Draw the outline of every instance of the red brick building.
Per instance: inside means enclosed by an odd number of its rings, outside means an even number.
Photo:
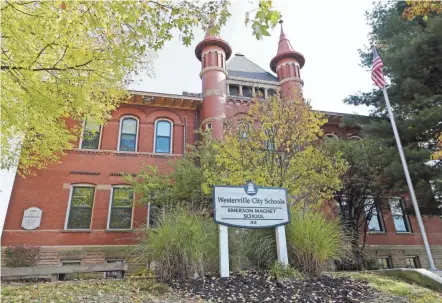
[[[122,104],[112,115],[103,127],[88,121],[84,121],[84,131],[76,149],[68,151],[59,164],[52,165],[33,176],[16,177],[2,235],[2,247],[18,244],[33,244],[41,246],[40,265],[57,265],[65,263],[100,263],[127,258],[127,248],[135,242],[134,228],[149,222],[149,206],[133,206],[133,194],[120,176],[127,173],[137,173],[144,164],[154,164],[165,170],[169,159],[183,157],[186,145],[195,143],[194,130],[203,127],[211,128],[215,137],[223,138],[223,118],[245,115],[254,95],[264,98],[277,93],[287,96],[294,94],[301,95],[303,82],[300,72],[305,62],[303,55],[295,51],[282,30],[276,56],[270,60],[270,68],[276,75],[269,73],[239,53],[232,55],[232,49],[227,42],[208,33],[195,49],[196,58],[201,61],[202,93],[198,94],[184,93],[180,95],[133,91],[130,102]],[[408,265],[428,267],[419,229],[415,219],[406,217],[401,209],[401,203],[409,203],[408,199],[392,200],[394,220],[390,209],[380,210],[370,223],[371,231],[367,238],[368,248],[378,259],[382,266],[404,267]],[[442,221],[435,217],[424,219],[430,243],[437,267],[442,267]],[[358,139],[358,130],[338,127],[344,114],[325,112],[330,121],[324,126],[324,134],[344,140]],[[24,229],[22,222],[25,210],[34,207],[43,210],[39,227]]]

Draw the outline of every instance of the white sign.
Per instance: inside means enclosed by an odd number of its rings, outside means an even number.
[[[42,210],[36,207],[32,207],[30,208],[25,210],[24,213],[21,226],[25,229],[27,230],[31,230],[35,229],[40,226],[42,214]]]
[[[228,226],[254,228],[275,227],[275,232],[278,262],[288,267],[288,259],[285,230],[285,224],[289,223],[289,212],[287,194],[286,190],[281,188],[261,188],[250,182],[241,187],[223,186],[215,186],[213,195],[214,211],[214,221],[219,224],[220,277],[229,277],[229,260],[228,237]]]
[[[276,188],[258,187],[250,181],[244,186],[239,187],[225,186],[215,186],[213,195],[214,211],[214,219],[216,223],[224,225],[236,227],[257,228],[275,227],[289,223],[289,216],[287,196],[286,190],[281,188]]]

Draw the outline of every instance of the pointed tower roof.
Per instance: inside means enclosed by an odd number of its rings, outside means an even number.
[[[207,30],[204,39],[196,46],[195,50],[195,54],[197,58],[201,61],[202,51],[205,46],[210,45],[216,45],[220,47],[225,51],[226,57],[226,61],[231,57],[232,51],[231,46],[225,41],[221,39],[219,34],[212,34],[211,31],[213,24],[211,24]]]
[[[280,36],[277,53],[275,57],[271,60],[270,67],[273,72],[276,72],[276,66],[279,60],[283,59],[284,58],[292,58],[296,59],[299,63],[301,68],[302,68],[305,62],[305,60],[304,56],[300,53],[295,51],[292,46],[285,33],[284,32],[282,23],[283,23],[282,19],[279,23],[281,24],[281,31]]]

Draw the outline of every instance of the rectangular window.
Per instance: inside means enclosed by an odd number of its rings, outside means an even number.
[[[128,187],[113,187],[112,194],[110,210],[110,216],[108,226],[109,229],[131,229],[132,221],[132,212],[134,196],[133,189]]]
[[[260,98],[265,98],[265,92],[264,88],[260,88],[256,87],[255,90],[255,95]]]
[[[405,214],[405,210],[403,202],[400,198],[391,198],[389,201],[390,206],[392,215],[394,222],[395,228],[397,232],[411,232],[410,227],[408,219],[406,215]]]
[[[159,222],[161,221],[164,214],[164,212],[162,208],[156,205],[151,205],[153,204],[149,203],[148,210],[148,226],[153,229],[157,227],[158,227]]]
[[[82,137],[80,149],[99,149],[100,138],[101,132],[101,125],[91,120],[86,120],[84,124],[83,134]]]
[[[368,222],[368,228],[370,232],[384,232],[383,227],[382,225],[380,213],[377,207],[374,203],[373,199],[369,199],[366,203],[365,207],[367,218],[369,215],[370,217]],[[371,216],[370,216],[370,212],[371,212]]]
[[[104,275],[105,278],[117,278],[118,276],[118,271],[107,271],[109,272],[105,272]],[[107,259],[106,262],[107,264],[111,263],[115,263],[122,264],[125,262],[124,259]]]
[[[243,86],[242,91],[243,89],[243,96],[248,97],[252,97],[252,87],[247,86]]]
[[[229,94],[233,96],[239,96],[239,86],[235,85],[229,85]]]
[[[378,258],[378,268],[381,269],[387,269],[392,268],[391,259],[390,257],[381,257],[383,258]]]
[[[419,259],[417,256],[407,256],[406,259],[406,264],[407,268],[420,268],[420,264]]]
[[[70,203],[68,215],[68,219],[66,227],[68,229],[90,229],[91,220],[94,195],[95,188],[91,186],[73,186],[71,192]]]
[[[275,89],[268,89],[268,96],[276,96],[276,94],[277,94]]]
[[[71,273],[69,274],[60,274],[58,275],[58,279],[62,281],[67,280],[79,279],[80,277],[80,273]],[[62,266],[76,266],[81,265],[81,260],[62,260],[61,263]]]

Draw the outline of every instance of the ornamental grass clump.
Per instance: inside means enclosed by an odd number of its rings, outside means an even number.
[[[162,217],[155,229],[141,229],[139,235],[141,239],[135,250],[150,262],[154,264],[155,272],[160,280],[169,280],[179,278],[191,278],[202,276],[208,272],[216,269],[218,257],[218,247],[217,226],[214,224],[212,219],[199,213],[183,208],[171,210]]]
[[[300,208],[292,207],[290,211],[291,217],[291,221],[286,227],[286,232],[290,262],[304,274],[308,276],[316,276],[325,270],[329,269],[335,261],[342,261],[350,258],[351,252],[348,238],[342,228],[338,219],[328,218],[323,212],[309,208],[304,209]]]

